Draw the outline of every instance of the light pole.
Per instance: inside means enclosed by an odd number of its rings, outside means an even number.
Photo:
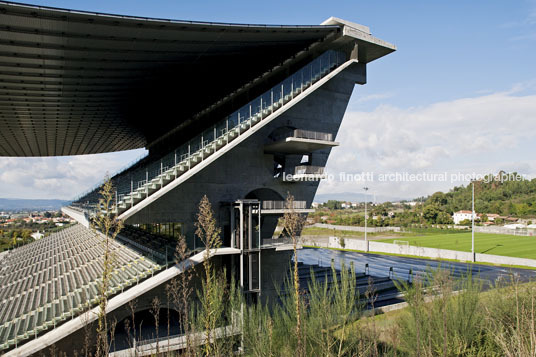
[[[367,237],[367,195],[368,187],[364,187],[363,189],[365,190],[365,233],[365,251],[368,252],[369,250],[369,245]]]
[[[472,181],[472,262],[474,262],[476,261],[475,250],[474,231],[474,220],[475,216],[474,199],[474,181]]]

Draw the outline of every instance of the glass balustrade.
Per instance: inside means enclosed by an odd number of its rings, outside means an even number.
[[[269,211],[272,210],[281,210],[290,208],[287,201],[280,200],[282,201],[264,200],[266,201],[262,201],[262,205],[260,209]],[[306,202],[307,201],[292,201],[292,209],[307,209]]]
[[[117,197],[118,203],[130,207],[135,199],[139,199],[166,184],[210,155],[233,140],[263,119],[280,108],[324,76],[346,61],[346,55],[342,52],[329,50],[260,96],[251,101],[225,118],[158,160],[149,163],[144,166],[113,178],[112,182],[117,191]],[[78,200],[77,203],[96,202],[98,197],[95,191]],[[300,137],[313,135],[300,130]],[[318,139],[327,140],[326,134],[322,133]]]
[[[324,167],[314,166],[302,165],[300,166],[296,166],[294,171],[294,175],[323,175],[324,173],[325,168]]]

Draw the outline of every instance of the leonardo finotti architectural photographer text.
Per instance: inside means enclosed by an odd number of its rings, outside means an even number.
[[[321,175],[323,179],[330,181],[349,182],[449,182],[454,183],[461,182],[482,181],[487,183],[492,182],[523,181],[533,179],[530,175],[515,173],[507,173],[501,172],[497,174],[488,173],[444,172],[421,172],[417,173],[403,172],[376,173],[372,171],[352,173],[341,172],[336,175],[331,173],[326,172]],[[283,181],[318,181],[318,175],[305,175],[298,177],[292,174],[284,174],[282,175]]]

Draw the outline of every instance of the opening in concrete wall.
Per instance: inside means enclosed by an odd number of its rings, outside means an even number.
[[[151,309],[146,309],[134,312],[134,322],[131,315],[117,322],[114,332],[114,346],[111,347],[115,350],[120,350],[132,347],[134,337],[139,341],[151,340],[157,338],[167,338],[167,336],[175,336],[183,333],[180,321],[180,314],[175,310],[164,306],[160,308],[158,315],[158,335],[157,333],[155,317]],[[169,331],[168,328],[168,320],[169,322]]]
[[[271,169],[273,170],[273,174],[274,178],[280,178],[284,174],[286,166],[286,157],[285,153],[270,152],[273,156],[273,161]],[[290,126],[283,126],[277,128],[270,133],[265,141],[265,146],[275,142],[279,141],[292,134],[292,132],[297,128]]]
[[[283,196],[274,190],[266,188],[259,188],[248,193],[245,198],[248,199],[256,199],[260,201],[284,201],[285,199]],[[271,239],[274,232],[278,222],[280,215],[262,215],[261,220],[261,239]]]

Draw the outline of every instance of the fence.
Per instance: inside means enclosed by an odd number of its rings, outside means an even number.
[[[316,223],[308,227],[326,228],[331,229],[349,231],[360,232],[364,232],[366,227],[354,226],[349,226],[337,225],[318,223]],[[384,232],[400,232],[400,227],[367,227],[367,232],[373,233]]]
[[[292,137],[298,138],[309,139],[318,140],[329,141],[333,141],[333,137],[331,133],[328,133],[313,131],[301,129],[296,129],[293,131],[293,135]]]
[[[306,174],[313,175],[323,175],[324,173],[324,167],[314,166],[305,165],[295,166],[295,170],[294,174],[297,175],[302,175]]]
[[[320,132],[308,130],[300,129],[293,129],[295,130],[290,130],[278,135],[273,138],[274,141],[279,141],[284,140],[287,138],[291,138],[310,139],[314,140],[333,141],[333,135],[330,133]]]
[[[262,209],[265,210],[280,210],[285,209],[287,208],[286,203],[287,205],[286,201],[280,200],[282,201],[273,201],[267,200],[269,201],[262,201]],[[306,201],[293,201],[292,209],[306,209]]]
[[[475,226],[475,232],[485,233],[498,234],[503,234],[521,236],[536,236],[536,229],[519,228],[515,229],[498,226],[497,227]]]
[[[369,241],[369,252],[376,252],[423,257],[435,259],[445,259],[470,262],[472,259],[472,253],[468,252],[450,250],[434,248],[412,246],[408,245],[400,245],[373,241]],[[532,267],[536,267],[536,260],[523,258],[510,257],[486,254],[475,253],[475,261],[495,264],[523,266]],[[358,239],[344,239],[344,241],[337,237],[330,237],[328,245],[329,248],[349,249],[354,250],[366,251],[366,241]]]

